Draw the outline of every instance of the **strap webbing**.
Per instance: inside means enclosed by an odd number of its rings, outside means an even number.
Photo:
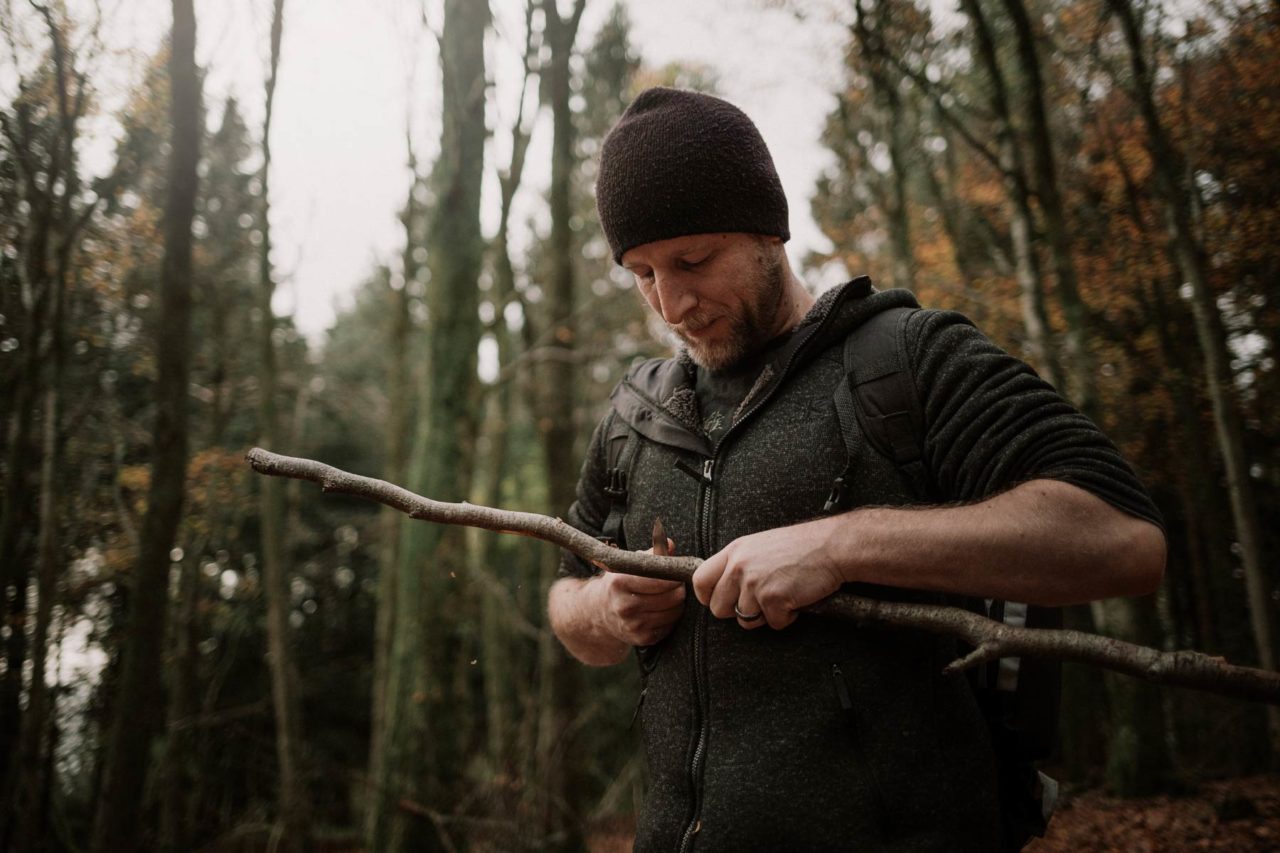
[[[611,412],[606,435],[606,473],[608,481],[604,490],[610,499],[610,508],[602,528],[601,540],[625,550],[626,546],[624,524],[628,498],[628,480],[637,442],[632,440],[631,429],[615,412]]]
[[[846,469],[836,478],[824,512],[843,510],[853,467],[864,451],[860,440],[864,439],[900,471],[913,497],[923,500],[932,493],[923,463],[923,415],[905,351],[904,326],[915,309],[903,307],[887,310],[873,316],[852,332],[846,340],[843,352],[845,375],[835,390],[834,403],[846,454]]]

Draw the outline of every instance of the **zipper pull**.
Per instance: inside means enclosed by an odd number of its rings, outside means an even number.
[[[700,471],[680,458],[673,464],[676,468],[706,486],[710,486],[712,481],[712,473],[714,462],[712,459],[705,460]]]

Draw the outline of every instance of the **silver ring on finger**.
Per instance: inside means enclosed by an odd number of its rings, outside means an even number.
[[[735,603],[734,612],[738,619],[749,623],[757,621],[763,618],[763,611],[759,611],[753,614],[744,613]]]

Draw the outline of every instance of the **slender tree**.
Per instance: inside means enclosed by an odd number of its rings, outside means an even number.
[[[911,113],[906,109],[901,96],[900,76],[885,59],[883,47],[882,17],[894,15],[895,7],[880,2],[870,11],[862,0],[855,0],[854,37],[863,50],[871,95],[882,123],[882,133],[888,154],[887,192],[882,203],[888,223],[891,262],[891,283],[893,287],[914,289],[915,265],[912,248],[907,182],[911,167],[908,157],[909,145],[907,138]],[[916,11],[904,10],[904,17]]]
[[[1059,299],[1066,322],[1063,353],[1065,371],[1071,380],[1067,386],[1071,397],[1084,413],[1094,419],[1098,417],[1093,355],[1089,348],[1088,310],[1081,297],[1073,254],[1071,231],[1059,185],[1058,169],[1052,142],[1053,135],[1045,105],[1046,93],[1035,33],[1024,0],[1000,0],[1014,30],[1017,67],[1022,80],[1027,121],[1025,131],[1030,143],[1031,178],[1044,222],[1044,236],[1048,243]]]
[[[1049,382],[1059,385],[1061,372],[1052,339],[1038,260],[1034,244],[1035,228],[1026,166],[1016,135],[1006,77],[1000,65],[995,40],[987,17],[978,0],[961,0],[961,6],[973,26],[974,46],[990,85],[990,100],[995,127],[999,164],[1009,202],[1010,230],[1016,277],[1021,295],[1022,317],[1031,360]]]
[[[53,604],[62,571],[62,546],[59,540],[61,455],[69,267],[79,234],[75,201],[81,187],[75,147],[84,106],[85,79],[67,42],[67,21],[48,7],[37,5],[49,38],[49,64],[40,71],[52,93],[41,107],[27,80],[22,83],[23,94],[12,117],[2,116],[7,145],[20,168],[22,196],[32,211],[19,270],[27,295],[39,294],[30,316],[35,334],[29,341],[18,377],[17,404],[21,408],[43,383],[40,452],[31,457],[39,460],[38,521],[36,540],[36,604],[30,652],[31,679],[26,706],[19,718],[17,698],[26,651],[24,619],[13,622],[0,716],[0,792],[0,844],[19,851],[34,849],[43,828],[43,776],[51,697],[45,676]],[[17,412],[6,472],[4,518],[0,525],[0,590],[14,589],[10,612],[26,614],[27,569],[5,562],[18,559],[16,523],[25,471],[22,460],[12,455],[26,446],[34,412]],[[8,749],[12,735],[17,734],[16,749]],[[48,328],[47,344],[41,341],[43,328]],[[40,181],[37,170],[49,176]]]
[[[432,174],[435,209],[429,214],[428,259],[432,273],[428,295],[428,368],[422,396],[424,416],[420,419],[410,464],[412,481],[426,489],[463,498],[469,493],[478,409],[477,349],[480,336],[478,285],[484,245],[480,229],[479,208],[485,137],[485,91],[484,34],[490,20],[487,5],[466,0],[447,0],[439,45],[442,71],[443,117],[440,153]],[[447,831],[440,823],[418,828],[412,822],[452,807],[460,766],[462,733],[454,727],[462,718],[432,719],[432,711],[444,716],[442,697],[459,662],[443,648],[451,639],[445,618],[451,587],[450,569],[462,569],[465,538],[457,531],[426,530],[421,526],[404,526],[395,592],[395,629],[388,668],[379,775],[372,780],[365,834],[371,849],[395,851],[417,846],[421,837],[436,838],[441,846],[449,846]]]
[[[259,497],[265,602],[272,698],[275,720],[277,760],[280,772],[280,815],[286,849],[308,848],[310,827],[297,678],[291,646],[289,578],[283,491],[279,484],[270,488],[261,483]],[[272,305],[275,286],[271,257],[269,180],[272,154],[270,137],[282,37],[284,0],[274,0],[270,32],[270,55],[265,87],[265,107],[261,142],[263,159],[260,175],[261,193],[258,308],[259,322],[259,431],[265,444],[275,445],[280,437],[274,315]]]
[[[496,775],[505,776],[512,758],[514,720],[511,714],[515,666],[508,648],[512,616],[510,596],[505,587],[494,583],[487,571],[499,562],[498,542],[491,537],[483,537],[473,549],[473,575],[486,581],[481,603],[481,656],[484,661],[485,714],[488,758]],[[497,346],[499,365],[512,365],[515,353],[515,336],[506,324],[506,306],[519,303],[509,239],[512,206],[522,179],[533,128],[527,124],[525,109],[530,81],[534,79],[537,44],[533,27],[533,17],[537,0],[527,0],[525,10],[524,72],[517,111],[511,127],[511,153],[509,163],[499,174],[500,211],[498,228],[488,247],[493,280],[493,319],[489,329]],[[510,434],[515,412],[514,378],[503,377],[487,392],[485,430],[487,450],[482,480],[477,489],[479,503],[500,500],[509,457]]]
[[[1146,131],[1156,189],[1160,198],[1170,254],[1188,287],[1197,340],[1202,354],[1219,450],[1222,455],[1248,595],[1250,622],[1261,668],[1274,671],[1276,667],[1267,574],[1262,563],[1261,537],[1256,499],[1247,461],[1235,385],[1222,319],[1212,290],[1205,250],[1194,223],[1197,200],[1186,180],[1186,161],[1172,141],[1156,105],[1154,76],[1148,62],[1147,49],[1138,14],[1129,0],[1107,0],[1108,9],[1116,16],[1127,51],[1131,78],[1131,91]],[[1268,717],[1273,755],[1280,755],[1280,710],[1269,708]]]
[[[385,434],[386,458],[384,468],[391,476],[402,476],[408,462],[409,417],[412,392],[410,379],[409,350],[412,321],[410,310],[410,292],[425,266],[416,259],[417,252],[425,252],[421,238],[422,213],[417,197],[426,187],[418,172],[412,139],[406,131],[410,186],[401,218],[405,236],[400,287],[394,287],[390,270],[385,270],[387,313],[390,324],[386,380],[389,408]],[[380,778],[380,763],[385,753],[383,743],[388,666],[396,625],[395,589],[399,556],[399,533],[401,521],[394,512],[384,509],[379,513],[383,539],[379,554],[378,605],[375,622],[369,778]]]
[[[550,202],[549,278],[545,286],[550,345],[557,354],[541,362],[537,412],[546,465],[549,502],[561,513],[574,501],[577,469],[576,438],[576,368],[572,356],[576,343],[571,183],[575,164],[570,62],[586,0],[576,0],[568,16],[562,16],[555,0],[544,0],[545,39],[549,49],[542,79],[542,95],[552,114],[552,148]],[[578,815],[565,813],[578,801],[564,741],[577,711],[580,671],[548,630],[540,638],[539,669],[539,723],[535,753],[540,799],[538,810],[545,843],[559,849],[575,849],[583,845]],[[544,557],[541,584],[543,597],[555,579],[557,557],[551,552]]]
[[[1081,299],[1072,251],[1072,239],[1059,186],[1058,172],[1045,102],[1046,94],[1035,34],[1023,0],[1001,0],[1002,6],[1013,26],[1016,63],[1028,119],[1025,130],[1031,154],[1030,182],[1038,200],[1066,327],[1062,364],[1067,395],[1088,417],[1099,420],[1098,400],[1089,335],[1087,308]],[[1165,735],[1167,727],[1159,691],[1149,686],[1108,676],[1110,735],[1107,742],[1107,775],[1113,789],[1125,796],[1138,796],[1163,789],[1171,776]],[[1115,598],[1093,603],[1094,621],[1102,631],[1125,641],[1158,647],[1162,640],[1154,595],[1140,598]]]
[[[195,60],[196,23],[192,0],[172,0],[173,24],[170,45],[170,94],[172,130],[167,198],[164,215],[164,251],[160,283],[160,306],[156,339],[158,369],[152,467],[146,512],[133,579],[131,619],[113,704],[114,711],[102,790],[94,820],[91,848],[95,853],[132,853],[140,847],[140,818],[152,744],[160,726],[161,650],[164,643],[170,554],[183,505],[187,451],[187,392],[190,345],[192,238],[200,138],[200,85]]]
[[[43,429],[40,452],[32,440],[40,409],[48,416],[59,417],[60,395],[51,385],[61,374],[63,355],[49,350],[62,346],[63,331],[52,324],[64,321],[68,260],[96,203],[82,210],[78,197],[81,190],[75,148],[86,105],[86,76],[68,42],[69,24],[64,14],[46,4],[32,3],[49,36],[48,58],[29,79],[18,79],[18,97],[8,110],[0,110],[4,157],[16,178],[16,200],[26,205],[27,215],[15,229],[16,262],[11,267],[21,297],[15,301],[15,328],[22,337],[20,360],[4,396],[12,399],[0,444],[4,453],[4,481],[0,491],[0,606],[11,629],[3,641],[7,666],[0,680],[0,797],[0,845],[7,837],[10,817],[30,818],[13,799],[20,773],[14,761],[27,761],[30,768],[39,767],[32,750],[40,738],[41,727],[29,728],[23,745],[17,744],[23,724],[20,700],[23,674],[28,656],[26,624],[27,596],[32,562],[45,569],[53,551],[44,550],[46,534],[53,530],[56,496],[48,493],[57,472],[42,453],[50,449],[48,428]],[[12,41],[15,20],[0,24]],[[32,661],[43,660],[44,650],[31,649]],[[44,683],[34,687],[43,703]],[[35,537],[25,533],[24,525],[36,529]]]

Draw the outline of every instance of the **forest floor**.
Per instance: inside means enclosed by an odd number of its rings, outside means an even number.
[[[1026,853],[1167,853],[1182,851],[1229,851],[1239,853],[1254,851],[1280,851],[1280,775],[1264,775],[1202,782],[1196,791],[1188,794],[1122,800],[1099,791],[1081,791],[1060,804],[1045,838],[1035,840],[1024,849]],[[614,822],[598,827],[588,840],[592,853],[620,853],[631,850],[633,839],[630,828]]]
[[[1163,853],[1175,851],[1280,851],[1280,775],[1263,775],[1202,782],[1193,793],[1123,800],[1098,791],[1086,791],[1069,798],[1056,812],[1045,838],[1035,840],[1025,848],[1025,853],[1098,853],[1117,850],[1126,853]]]

